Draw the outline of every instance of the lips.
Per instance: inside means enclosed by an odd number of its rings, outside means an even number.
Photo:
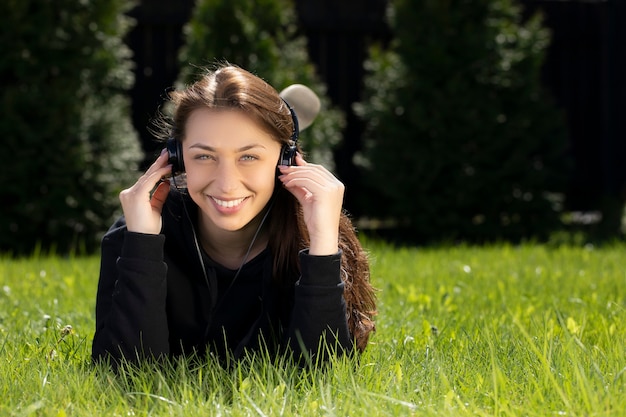
[[[234,208],[238,206],[245,200],[246,200],[246,197],[232,200],[222,200],[215,197],[211,197],[214,202],[219,206],[225,208]]]

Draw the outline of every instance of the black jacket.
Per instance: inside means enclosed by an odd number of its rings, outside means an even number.
[[[297,353],[303,350],[316,354],[321,340],[341,350],[352,348],[352,338],[348,329],[342,282],[340,276],[341,253],[330,256],[310,256],[305,250],[299,254],[301,274],[295,271],[289,284],[277,285],[272,278],[272,256],[268,249],[248,262],[230,288],[233,272],[213,263],[204,252],[199,250],[191,228],[192,220],[196,218],[197,208],[188,197],[172,191],[163,208],[162,234],[152,235],[128,232],[123,217],[113,224],[102,240],[101,267],[96,306],[96,328],[91,353],[95,360],[103,358],[134,360],[145,357],[168,357],[194,352],[215,351],[218,356],[227,352],[239,357],[244,350],[260,348],[259,342],[272,353],[288,346]],[[199,256],[204,258],[206,277]],[[184,197],[188,204],[181,204]]]

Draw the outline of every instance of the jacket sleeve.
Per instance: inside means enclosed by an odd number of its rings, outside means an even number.
[[[163,258],[163,248],[165,239],[164,235],[151,235],[129,232],[122,226],[106,234],[102,242],[101,267],[96,302],[96,328],[92,348],[92,356],[94,360],[111,359],[116,363],[122,358],[132,361],[140,358],[165,356],[169,354],[168,327],[166,312],[166,279],[167,267]]]
[[[300,252],[301,276],[295,287],[294,302],[288,334],[290,347],[292,351],[310,358],[323,357],[352,349],[353,343],[348,327],[344,295],[344,285],[341,279],[341,251],[334,255],[324,256],[310,256],[306,250]]]

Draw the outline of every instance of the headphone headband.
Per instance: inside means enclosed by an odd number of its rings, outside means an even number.
[[[281,97],[281,98],[286,105],[290,112],[292,118],[293,124],[292,134],[291,139],[294,143],[298,141],[299,135],[299,123],[298,118],[293,108],[285,99]]]

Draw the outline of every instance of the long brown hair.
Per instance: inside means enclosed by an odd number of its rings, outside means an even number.
[[[201,108],[238,110],[250,117],[264,130],[283,145],[288,144],[292,135],[293,121],[289,109],[276,90],[262,79],[239,67],[225,63],[206,71],[197,81],[184,89],[170,92],[169,96],[174,107],[171,123],[161,123],[161,128],[167,129],[167,135],[184,141],[186,121],[193,111]],[[344,296],[346,303],[349,328],[359,350],[365,349],[370,333],[375,329],[373,317],[376,313],[375,291],[371,284],[368,258],[359,241],[355,230],[347,214],[342,212],[339,229],[339,248],[343,253],[341,264],[341,277],[344,283]],[[277,179],[273,197],[273,205],[268,221],[269,247],[273,255],[274,263],[273,268],[274,278],[280,285],[287,285],[294,275],[294,271],[300,271],[298,256],[299,251],[309,246],[310,240],[299,202]]]

